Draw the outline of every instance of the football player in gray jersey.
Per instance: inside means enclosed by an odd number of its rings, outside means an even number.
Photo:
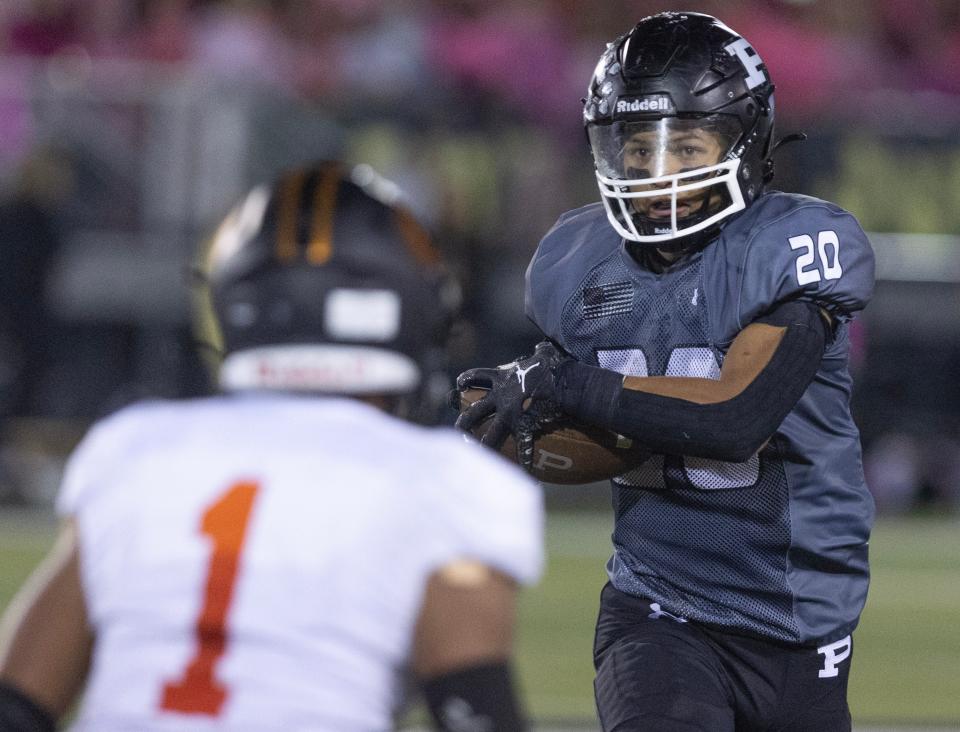
[[[615,529],[595,641],[597,707],[604,730],[850,730],[846,693],[855,629],[866,598],[869,577],[867,551],[874,507],[863,478],[859,434],[849,411],[848,322],[872,297],[875,263],[869,242],[853,215],[823,200],[771,190],[774,116],[773,85],[761,57],[745,39],[709,15],[664,12],[644,19],[602,53],[584,101],[584,116],[602,202],[564,214],[540,244],[527,270],[526,312],[547,338],[513,368],[471,369],[460,376],[457,388],[485,387],[490,392],[459,415],[458,426],[468,430],[494,415],[483,441],[496,445],[512,434],[521,462],[530,463],[536,432],[563,414],[616,432],[649,447],[654,455],[612,479]]]

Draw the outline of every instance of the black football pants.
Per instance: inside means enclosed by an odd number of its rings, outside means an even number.
[[[852,652],[851,637],[819,647],[790,646],[721,632],[674,618],[646,600],[622,593],[608,584],[603,589],[594,645],[595,691],[598,711],[603,732],[850,732],[851,720],[846,695]]]

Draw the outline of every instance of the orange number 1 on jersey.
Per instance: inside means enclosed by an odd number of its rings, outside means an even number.
[[[205,589],[204,600],[195,628],[197,643],[196,651],[180,680],[165,684],[161,705],[164,710],[213,716],[218,714],[227,696],[227,688],[214,679],[214,666],[225,651],[226,639],[226,618],[232,599],[240,559],[253,502],[259,486],[256,482],[239,482],[231,487],[205,511],[199,530],[212,539],[212,551]]]

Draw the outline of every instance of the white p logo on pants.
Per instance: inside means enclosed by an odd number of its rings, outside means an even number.
[[[836,665],[849,658],[851,650],[851,637],[849,635],[844,638],[831,644],[818,648],[817,652],[824,655],[824,668],[818,671],[819,678],[835,677],[840,673]]]

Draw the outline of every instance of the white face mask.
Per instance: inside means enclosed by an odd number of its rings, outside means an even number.
[[[660,242],[691,234],[709,227],[745,207],[737,176],[741,159],[728,157],[739,136],[722,114],[698,119],[682,119],[670,117],[644,122],[590,126],[589,132],[596,168],[597,179],[609,220],[619,234],[630,240],[640,242]]]

